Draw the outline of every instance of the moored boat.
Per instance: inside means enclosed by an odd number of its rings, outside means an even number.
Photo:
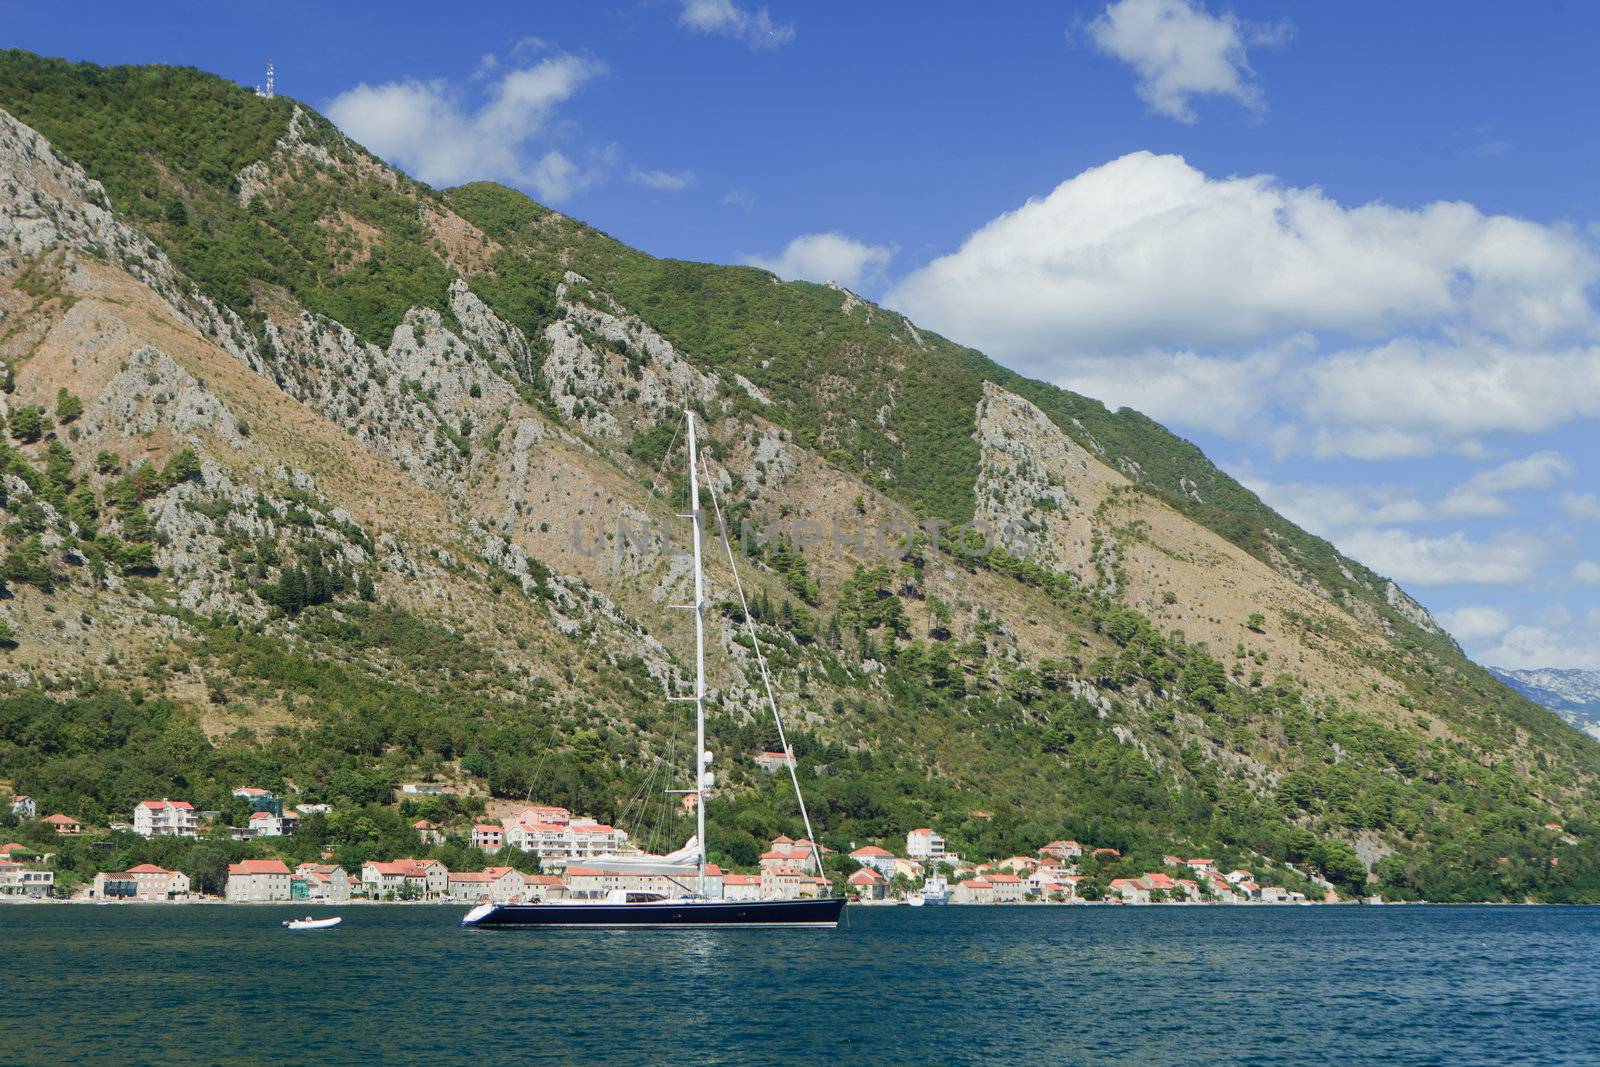
[[[302,930],[327,928],[339,925],[342,921],[342,917],[338,916],[322,919],[318,919],[308,916],[302,919],[289,920],[282,922],[284,927],[291,930]]]
[[[659,875],[684,891],[684,895],[616,889],[597,897],[534,902],[485,903],[471,909],[461,920],[463,926],[483,928],[534,927],[761,927],[832,928],[838,924],[846,899],[832,896],[787,899],[727,900],[708,895],[705,803],[715,781],[705,735],[705,608],[699,466],[694,412],[685,411],[689,498],[693,557],[693,603],[682,606],[694,613],[695,683],[693,695],[668,699],[695,704],[696,737],[692,789],[669,790],[693,797],[698,831],[683,848],[663,856],[636,853],[584,858],[583,865],[618,874]],[[788,767],[817,874],[824,868],[800,787],[793,751],[788,745],[761,648],[723,521],[714,480],[706,480],[737,596]]]

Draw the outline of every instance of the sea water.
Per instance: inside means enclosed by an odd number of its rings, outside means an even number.
[[[1600,1063],[1600,909],[1543,907],[1011,907],[850,908],[839,930],[649,931],[465,930],[456,925],[464,906],[345,906],[337,929],[289,933],[279,924],[308,910],[301,906],[0,906],[0,1064],[525,1063],[1080,1063],[1275,1064]]]

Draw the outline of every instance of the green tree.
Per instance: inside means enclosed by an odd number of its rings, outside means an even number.
[[[71,423],[82,415],[84,408],[82,400],[77,396],[70,393],[63,387],[58,390],[55,408],[56,419],[63,424]]]
[[[51,424],[42,407],[35,405],[24,405],[12,413],[9,422],[12,435],[25,442],[31,442],[39,440],[41,436],[51,428]]]

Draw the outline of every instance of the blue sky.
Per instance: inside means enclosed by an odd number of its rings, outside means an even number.
[[[1171,0],[996,5],[659,0],[441,7],[429,4],[76,4],[72,9],[0,0],[0,43],[83,60],[193,64],[253,85],[271,57],[281,91],[329,112],[357,139],[435,185],[495,177],[657,255],[765,265],[786,276],[838,280],[1018,369],[1147,412],[1188,436],[1282,511],[1402,582],[1485,663],[1600,667],[1600,172],[1599,8],[1591,4],[1313,5]]]

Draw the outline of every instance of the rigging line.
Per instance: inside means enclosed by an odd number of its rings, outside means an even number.
[[[662,458],[657,470],[651,480],[651,488],[653,492],[658,491],[657,486],[665,467],[673,452],[676,442],[686,420],[686,415],[680,415],[668,447]],[[670,488],[670,481],[667,486]]]
[[[721,510],[719,498],[708,465],[702,457],[701,464],[706,474],[706,481],[712,500],[719,532],[724,545],[748,633],[750,637],[769,705],[773,715],[809,843],[816,866],[817,877],[825,877],[819,846],[816,840],[799,783],[794,755],[788,744],[781,715],[776,702],[765,658],[762,652],[737,568]]]

